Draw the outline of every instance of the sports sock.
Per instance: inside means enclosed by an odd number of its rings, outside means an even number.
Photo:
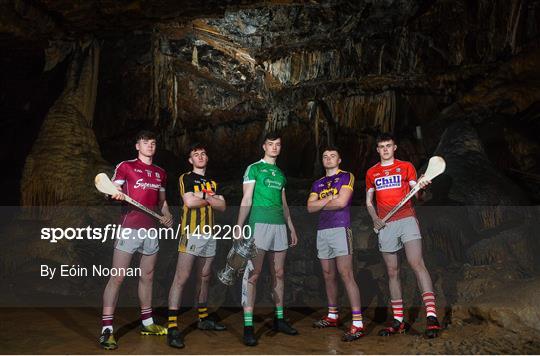
[[[352,322],[353,326],[360,328],[363,328],[363,319],[362,315],[361,310],[352,310]]]
[[[403,306],[403,302],[402,298],[397,300],[391,300],[391,303],[393,314],[394,319],[399,320],[397,321],[403,322],[404,316]]]
[[[253,312],[244,312],[244,327],[253,326]]]
[[[142,323],[144,326],[148,326],[154,323],[153,321],[152,312],[152,308],[150,307],[148,308],[141,308],[141,319]]]
[[[105,332],[106,329],[110,329],[111,332],[113,332],[113,319],[114,315],[112,314],[110,315],[102,315],[102,333]]]
[[[207,303],[199,303],[197,310],[198,310],[198,316],[200,320],[203,320],[208,317],[208,310]]]
[[[168,311],[168,329],[175,328],[179,325],[177,323],[178,321],[178,310],[170,309]]]
[[[328,313],[327,317],[333,319],[337,319],[339,314],[338,307],[335,305],[329,305],[328,308]]]
[[[426,311],[426,316],[432,316],[437,317],[436,313],[435,298],[434,293],[432,292],[426,292],[422,294],[422,298],[425,305]]]
[[[275,315],[277,319],[283,319],[284,317],[284,313],[283,306],[276,306]]]

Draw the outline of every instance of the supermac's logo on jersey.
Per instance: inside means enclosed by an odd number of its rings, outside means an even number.
[[[388,175],[390,176],[385,176],[377,178],[374,181],[376,189],[377,190],[382,190],[396,188],[400,188],[401,186],[401,179],[402,179],[401,175]]]

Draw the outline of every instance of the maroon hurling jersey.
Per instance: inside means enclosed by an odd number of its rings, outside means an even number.
[[[124,193],[151,210],[155,210],[159,202],[159,191],[165,191],[167,176],[165,171],[161,168],[153,164],[147,165],[139,159],[124,161],[117,165],[112,181],[121,186]],[[152,228],[156,226],[156,219],[139,209],[131,205],[126,205],[123,211],[120,224],[124,227],[134,229],[147,228]]]

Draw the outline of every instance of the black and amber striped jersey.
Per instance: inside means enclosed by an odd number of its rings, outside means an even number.
[[[184,204],[182,211],[181,222],[181,233],[184,234],[188,231],[192,233],[199,227],[199,233],[203,234],[203,226],[208,225],[212,228],[214,223],[214,219],[212,207],[210,205],[198,208],[189,208]],[[191,172],[180,175],[179,182],[180,187],[179,191],[182,198],[186,193],[191,192],[195,193],[204,191],[212,193],[217,193],[217,183],[213,179]]]

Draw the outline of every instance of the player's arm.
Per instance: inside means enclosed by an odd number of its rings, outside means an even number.
[[[333,198],[332,194],[325,197],[326,198],[319,199],[318,194],[314,192],[311,192],[308,199],[307,204],[307,209],[309,213],[314,213],[319,211],[323,209]]]
[[[123,192],[122,191],[122,187],[125,182],[127,173],[125,168],[124,161],[116,166],[112,179],[111,179],[113,184],[114,184],[119,192],[119,193],[115,194],[111,196],[112,199],[121,201],[125,200],[125,196]]]
[[[282,192],[282,200],[284,217],[287,224],[291,233],[291,242],[290,247],[293,247],[297,245],[298,239],[295,228],[293,224],[288,205],[286,198],[285,189],[283,189]]]
[[[374,188],[369,188],[366,192],[366,205],[368,212],[372,219],[374,224],[374,227],[378,230],[382,229],[385,225],[385,223],[378,216],[375,207],[373,203],[373,199],[375,192]]]
[[[409,182],[409,185],[411,189],[418,183],[420,187],[420,190],[415,194],[415,198],[421,202],[424,194],[424,190],[430,183],[431,185],[431,180],[422,180],[423,176],[422,174],[418,180],[417,179],[417,175],[416,170],[410,162],[407,171],[407,178]]]
[[[242,228],[248,216],[251,209],[252,204],[252,200],[255,184],[255,182],[248,183],[243,183],[243,195],[240,206],[237,222],[237,227]]]
[[[226,210],[226,202],[223,196],[221,195],[213,194],[215,195],[208,195],[206,196],[206,200],[211,207],[216,210],[222,212]]]
[[[353,190],[347,186],[342,186],[339,191],[338,195],[333,196],[334,198],[322,209],[325,210],[337,210],[342,209],[346,207],[353,193]]]
[[[159,200],[158,207],[161,212],[163,216],[163,217],[160,221],[162,224],[168,227],[171,227],[173,222],[173,218],[171,213],[170,212],[168,204],[166,200],[166,194],[165,190],[160,190],[159,193]]]
[[[203,199],[203,192],[187,192],[182,195],[182,198],[185,206],[189,208],[198,208],[203,207],[209,205],[209,202],[205,199]]]

